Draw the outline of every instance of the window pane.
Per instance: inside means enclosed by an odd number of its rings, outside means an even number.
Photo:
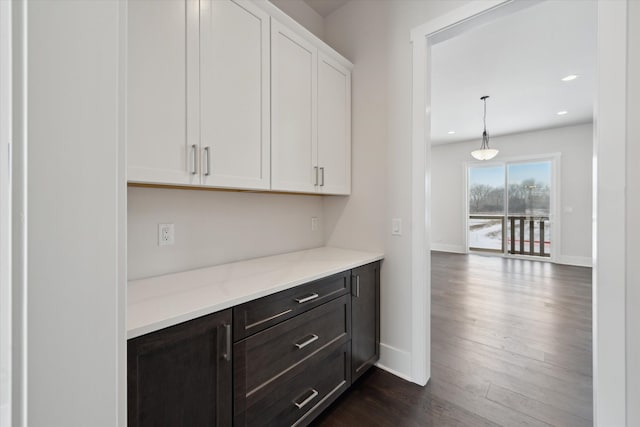
[[[507,232],[510,253],[530,255],[549,256],[551,249],[550,237],[551,233],[551,225],[549,220],[551,195],[551,161],[543,161],[539,162],[517,163],[507,164],[508,178],[508,228]]]
[[[543,216],[549,216],[550,210],[551,161],[544,161],[544,162],[508,164],[508,182],[509,214],[518,215]]]
[[[470,215],[469,224],[469,248],[473,249],[499,251],[500,253],[503,249],[502,244],[503,229],[502,224],[502,216],[494,218],[478,218]]]
[[[470,214],[504,214],[504,166],[493,166],[491,167],[473,167],[469,169],[469,210]]]

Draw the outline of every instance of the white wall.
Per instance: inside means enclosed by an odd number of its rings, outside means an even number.
[[[26,16],[28,92],[26,118],[16,108],[13,113],[27,120],[26,133],[16,131],[14,153],[25,162],[14,159],[16,201],[26,197],[26,204],[14,203],[15,237],[21,240],[14,247],[16,289],[23,293],[26,364],[20,368],[26,375],[26,418],[14,424],[36,427],[116,426],[125,408],[118,406],[126,376],[122,359],[125,348],[124,312],[120,311],[125,283],[118,257],[125,247],[119,239],[124,229],[124,203],[123,144],[119,136],[119,1],[29,1]]]
[[[325,41],[354,63],[352,94],[352,162],[353,194],[349,199],[325,198],[325,229],[327,245],[384,251],[385,259],[381,273],[381,357],[380,364],[407,378],[411,378],[411,237],[411,96],[412,51],[410,41],[410,29],[465,3],[461,1],[436,2],[403,0],[385,1],[353,0],[325,18]],[[403,236],[391,236],[391,218],[401,218],[403,222]]]
[[[562,227],[560,239],[561,252],[557,262],[591,266],[592,216],[592,160],[593,128],[592,124],[579,125],[491,138],[491,147],[501,150],[496,160],[514,157],[561,153],[560,176],[561,205],[556,212],[561,215]],[[482,164],[473,159],[469,153],[480,146],[480,140],[432,146],[432,249],[465,253],[465,216],[464,171],[466,163]],[[570,208],[573,212],[565,212]]]
[[[290,195],[145,188],[128,188],[128,279],[134,279],[246,259],[323,246],[324,242],[322,228],[323,221],[322,200],[321,196]],[[157,227],[159,223],[175,223],[175,245],[158,247],[158,232]],[[311,231],[311,217],[319,218],[319,230]]]
[[[300,24],[319,38],[324,40],[324,18],[319,14],[305,2],[301,0],[270,0],[273,4]]]
[[[11,191],[10,168],[4,165],[11,165],[10,156],[12,109],[12,60],[11,35],[12,27],[11,12],[12,2],[0,2],[0,165],[3,165],[0,174],[0,427],[11,427],[12,351],[11,347],[12,335],[12,318],[11,255]]]
[[[638,163],[640,155],[640,83],[640,2],[629,1],[629,8],[628,69],[627,136],[627,196],[626,228],[627,240],[626,245],[627,255],[627,332],[627,426],[640,426],[640,366],[638,362],[640,358],[640,285],[640,246],[638,242],[640,235],[640,170]]]

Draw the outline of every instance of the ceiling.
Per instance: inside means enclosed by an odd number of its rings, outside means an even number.
[[[432,142],[438,144],[481,138],[483,106],[480,96],[489,95],[487,102],[487,131],[494,136],[588,122],[592,121],[595,84],[596,28],[596,1],[546,1],[502,17],[432,46],[432,101],[431,106]],[[573,81],[563,82],[562,78],[571,74],[580,76]],[[556,115],[560,111],[566,111],[566,115]]]
[[[323,17],[327,16],[337,9],[344,5],[349,0],[303,0],[320,15]]]

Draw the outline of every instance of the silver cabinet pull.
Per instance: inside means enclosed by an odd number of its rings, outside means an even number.
[[[301,409],[314,399],[314,398],[318,396],[319,392],[314,389],[310,389],[311,393],[306,399],[299,403],[294,401],[294,405],[299,409]]]
[[[206,170],[204,174],[205,176],[209,176],[210,174],[210,148],[211,147],[207,146],[205,147],[204,148],[204,154],[205,156],[204,163],[206,167]]]
[[[360,278],[358,274],[356,277],[356,297],[359,297],[360,295]]]
[[[310,338],[309,338],[304,341],[300,343],[295,343],[294,345],[300,350],[319,339],[319,336],[314,334],[311,334]]]
[[[293,299],[300,304],[313,300],[319,297],[320,296],[316,293],[312,293],[306,296]]]
[[[231,332],[231,326],[230,324],[226,324],[224,325],[225,333],[225,352],[223,356],[224,360],[229,361],[231,360],[231,339],[232,341]]]
[[[197,171],[197,158],[196,160],[197,153],[196,146],[194,143],[191,147],[191,164],[192,162],[191,173],[192,175],[196,175]]]
[[[325,180],[324,175],[325,177],[324,170],[325,168],[323,167],[318,168],[320,169],[321,177],[320,186],[324,186],[325,184]]]
[[[316,165],[314,168],[314,173],[315,177],[314,186],[318,186],[318,168]]]

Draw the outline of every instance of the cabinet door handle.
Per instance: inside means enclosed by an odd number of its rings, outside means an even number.
[[[318,168],[316,165],[314,168],[314,173],[315,177],[314,186],[318,186],[318,181],[319,183],[318,176]]]
[[[231,326],[230,324],[226,324],[224,325],[225,335],[225,351],[223,355],[224,360],[229,361],[231,361]]]
[[[294,300],[300,304],[313,300],[319,297],[319,294],[315,293],[312,293],[306,296],[295,298]]]
[[[360,279],[359,275],[355,275],[355,292],[354,296],[357,297],[359,297],[360,293]]]
[[[197,171],[197,158],[196,160],[197,154],[196,146],[194,143],[191,147],[191,173],[192,175],[196,175]]]
[[[309,338],[304,341],[300,343],[295,343],[294,345],[300,350],[319,339],[319,336],[314,334],[311,334],[310,338]]]
[[[204,148],[204,154],[205,156],[204,163],[206,167],[206,170],[204,174],[205,176],[209,176],[210,174],[210,148],[211,147],[207,146],[205,147]]]
[[[310,389],[311,393],[306,399],[299,403],[294,401],[294,405],[299,409],[301,409],[314,399],[314,398],[318,396],[319,392],[314,389]]]
[[[320,169],[321,181],[320,186],[324,186],[325,185],[324,170],[325,168],[323,167],[318,168]]]

